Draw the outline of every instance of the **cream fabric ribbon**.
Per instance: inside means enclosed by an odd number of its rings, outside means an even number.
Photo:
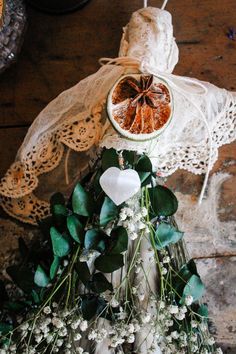
[[[133,57],[127,57],[107,58],[101,58],[98,62],[102,65],[120,65],[125,67],[129,69],[133,69],[140,72],[144,74],[150,74],[158,77],[164,80],[169,86],[180,94],[188,101],[193,105],[198,112],[203,123],[204,123],[207,130],[209,141],[209,155],[206,172],[203,184],[200,195],[198,200],[198,204],[201,204],[204,196],[208,181],[211,168],[212,156],[212,134],[208,122],[204,113],[201,109],[195,102],[191,100],[189,94],[193,95],[197,95],[206,96],[209,90],[200,82],[190,78],[182,76],[175,75],[170,73],[164,73],[159,71],[155,68],[151,67],[147,61]],[[184,84],[192,84],[187,86]]]

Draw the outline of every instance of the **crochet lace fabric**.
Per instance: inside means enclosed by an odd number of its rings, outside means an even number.
[[[0,202],[3,208],[7,213],[23,222],[34,224],[40,219],[50,213],[48,201],[53,191],[60,190],[68,195],[74,182],[82,176],[93,163],[96,158],[95,150],[100,146],[104,146],[108,148],[134,150],[147,153],[150,157],[158,172],[165,176],[172,174],[177,168],[182,168],[197,174],[204,173],[209,163],[209,134],[196,106],[200,107],[208,124],[212,140],[211,168],[217,158],[219,146],[229,143],[235,139],[236,111],[236,94],[216,87],[208,83],[201,83],[206,89],[207,94],[194,94],[194,86],[199,85],[199,81],[194,79],[186,82],[184,90],[188,93],[188,99],[178,90],[179,80],[177,76],[171,75],[176,84],[172,89],[174,104],[174,111],[172,121],[166,130],[157,139],[146,142],[134,142],[123,138],[116,133],[110,124],[106,114],[105,103],[109,91],[116,81],[124,74],[130,72],[130,68],[110,64],[102,67],[94,74],[86,78],[70,89],[62,93],[55,99],[40,113],[31,126],[17,155],[15,161],[2,179],[0,185]],[[174,40],[170,14],[166,11],[149,7],[138,11],[133,14],[129,23],[124,29],[119,55],[135,58],[160,72],[170,74],[178,61],[178,49]]]

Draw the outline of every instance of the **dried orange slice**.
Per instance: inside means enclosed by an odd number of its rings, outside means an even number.
[[[124,137],[134,140],[149,140],[159,135],[163,131],[170,121],[171,119],[173,108],[173,100],[171,92],[167,84],[164,80],[152,75],[134,74],[130,74],[122,77],[115,83],[108,96],[107,105],[108,116],[114,128]]]

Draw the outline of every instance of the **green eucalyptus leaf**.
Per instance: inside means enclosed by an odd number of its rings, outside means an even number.
[[[94,263],[95,268],[100,271],[104,273],[111,273],[116,270],[120,268],[124,265],[123,256],[122,254],[111,254],[107,255],[102,255],[97,258],[96,259]]]
[[[134,151],[124,150],[123,151],[122,155],[124,159],[126,165],[131,165],[131,167],[134,163],[135,157],[135,153]]]
[[[180,300],[180,304],[184,304],[185,300],[185,297],[189,295],[193,297],[193,302],[194,302],[200,299],[204,293],[205,289],[205,287],[201,280],[199,276],[196,276],[194,273],[188,281],[184,288],[182,296]]]
[[[93,190],[97,198],[99,195],[102,191],[102,189],[100,183],[100,178],[103,172],[101,168],[97,170],[93,178],[92,183]]]
[[[52,207],[52,214],[57,217],[66,217],[68,214],[68,210],[65,205],[59,204],[54,204]]]
[[[52,244],[53,251],[54,255],[59,257],[63,257],[69,254],[70,250],[70,244],[68,238],[60,233],[55,227],[51,227],[50,232]]]
[[[128,245],[128,236],[127,232],[125,228],[121,226],[117,226],[119,227],[114,228],[111,233],[111,242],[112,246],[110,250],[109,249],[109,254],[119,254],[123,252],[127,251]]]
[[[18,313],[27,307],[27,304],[25,302],[19,301],[20,302],[14,301],[10,301],[5,304],[5,308],[9,310],[10,311],[17,313]]]
[[[194,273],[196,275],[198,276],[196,265],[193,259],[191,259],[188,263],[184,264],[183,264],[178,273],[174,278],[174,283],[173,285],[177,293],[181,295],[186,284]],[[180,300],[178,299],[177,299],[178,301]]]
[[[77,262],[75,267],[79,280],[81,280],[84,285],[87,285],[88,281],[89,281],[91,276],[89,268],[86,262]]]
[[[1,279],[0,282],[0,308],[4,303],[4,302],[8,300],[8,296],[5,286],[4,282]]]
[[[33,289],[31,294],[33,299],[34,303],[39,304],[41,300],[40,301],[40,297],[38,293]]]
[[[6,335],[11,331],[13,330],[13,325],[8,323],[0,322],[0,334],[2,335]]]
[[[63,194],[59,192],[58,192],[54,194],[53,194],[50,199],[50,205],[53,206],[53,205],[60,204],[64,205],[65,204],[65,200]]]
[[[81,185],[82,184],[78,183],[75,188],[72,195],[72,205],[74,213],[78,214],[79,215],[88,217],[92,215],[94,210],[95,204],[94,200],[91,194],[84,189]]]
[[[34,278],[34,280],[35,284],[39,286],[40,287],[45,287],[49,284],[50,280],[43,268],[39,265],[38,266],[35,273]]]
[[[106,196],[103,203],[100,214],[100,225],[102,226],[106,226],[109,222],[113,220],[118,216],[119,210],[119,209],[110,198]]]
[[[152,164],[150,160],[147,155],[142,155],[139,159],[136,166],[136,171],[144,172],[148,172],[151,173],[152,171]]]
[[[207,305],[203,304],[199,306],[199,308],[197,312],[198,314],[206,319],[208,319],[209,315],[208,309]]]
[[[139,176],[142,186],[146,186],[145,185],[150,183],[151,179],[151,174],[150,172],[146,172],[138,171]]]
[[[108,239],[108,238],[105,233],[101,230],[97,229],[91,229],[86,232],[84,241],[84,245],[86,249],[91,249],[96,250],[100,252],[104,252],[106,247],[106,242]]]
[[[160,250],[161,249],[171,244],[178,242],[183,236],[183,232],[178,231],[177,229],[169,224],[162,222],[164,223],[160,223],[155,233],[155,240],[156,248]]]
[[[82,314],[84,319],[89,321],[96,315],[97,311],[98,302],[97,301],[97,297],[95,296],[86,296],[82,299],[81,308]]]
[[[60,257],[56,256],[54,256],[54,259],[51,265],[50,270],[50,278],[53,279],[54,279],[56,275],[60,265]]]
[[[34,276],[31,270],[25,266],[22,266],[14,265],[7,268],[7,272],[17,286],[22,289],[25,293],[30,293],[33,287],[34,283]]]
[[[109,290],[112,291],[113,289],[112,285],[102,273],[95,273],[92,277],[90,282],[89,283],[89,287],[93,292],[97,293],[101,293],[107,291],[105,290]]]
[[[29,254],[29,250],[23,238],[21,237],[18,239],[19,251],[22,257],[23,258],[25,259],[28,255]]]
[[[102,167],[103,171],[104,171],[111,167],[118,167],[119,169],[119,158],[116,150],[112,148],[113,149],[108,149],[104,150],[103,154],[102,155]]]
[[[69,231],[72,238],[78,243],[83,243],[84,235],[84,229],[81,223],[76,215],[71,215],[67,217],[67,227]]]
[[[151,188],[148,189],[149,193],[152,210],[155,215],[162,216],[170,216],[174,214],[177,210],[178,206],[178,202],[177,199],[173,193],[167,188],[163,186],[159,185],[158,186]]]
[[[199,276],[197,269],[196,264],[194,260],[195,259],[191,259],[187,264],[187,267],[191,273]]]

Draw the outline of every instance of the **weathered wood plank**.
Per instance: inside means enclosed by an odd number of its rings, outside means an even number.
[[[185,233],[185,237],[189,250],[194,257],[211,257],[221,255],[236,255],[236,190],[235,186],[236,178],[236,143],[224,146],[220,149],[219,158],[212,171],[213,179],[208,181],[215,184],[212,189],[209,182],[208,189],[206,193],[206,198],[199,209],[197,207],[197,200],[202,186],[203,176],[195,176],[185,171],[178,171],[168,179],[168,185],[175,190],[180,201],[180,206],[178,216],[180,226]],[[215,172],[228,175],[228,177],[223,178],[221,183],[221,175],[216,176]],[[220,196],[218,200],[216,194]]]
[[[235,295],[236,291],[235,287],[236,281],[236,275],[235,271],[236,263],[236,257],[221,257],[216,259],[205,259],[197,261],[198,270],[206,286],[206,294],[204,299],[208,304],[209,310],[209,314],[213,321],[213,325],[212,329],[215,334],[218,343],[225,349],[224,353],[229,354],[236,354],[236,297]]]
[[[89,74],[93,73],[98,67],[98,58],[105,56],[117,56],[122,27],[127,23],[132,12],[142,5],[142,0],[124,1],[93,0],[81,10],[65,16],[51,16],[29,9],[29,24],[23,48],[18,63],[3,74],[0,78],[1,103],[0,108],[0,125],[10,125],[31,123],[44,106],[62,91],[70,87]],[[236,25],[236,5],[234,0],[226,0],[223,7],[221,0],[210,0],[202,2],[195,0],[187,1],[189,3],[171,0],[166,8],[172,12],[175,27],[174,32],[180,47],[180,62],[176,69],[176,73],[199,77],[203,80],[208,80],[215,84],[231,89],[236,88],[236,77],[232,74],[235,70],[236,58],[236,43],[226,37],[227,27]],[[149,4],[155,6],[161,5],[161,1],[151,0]]]
[[[11,128],[7,129],[0,129],[0,178],[4,175],[11,163],[14,162],[16,153],[22,142],[27,131],[27,128]]]

